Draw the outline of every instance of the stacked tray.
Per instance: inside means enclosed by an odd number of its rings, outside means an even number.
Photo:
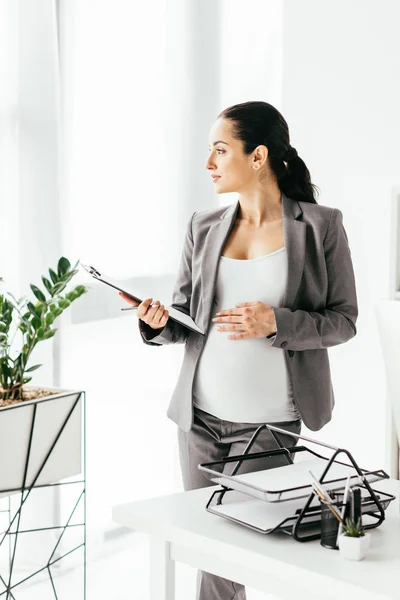
[[[321,503],[313,492],[311,471],[315,478],[322,482],[325,489],[337,492],[344,492],[347,478],[350,472],[350,486],[358,485],[362,492],[361,510],[364,517],[371,517],[372,522],[368,523],[363,517],[363,524],[365,529],[376,527],[384,520],[384,512],[395,496],[371,488],[370,484],[390,477],[382,470],[370,471],[359,468],[349,452],[338,449],[335,456],[341,452],[345,453],[349,459],[349,463],[327,458],[303,446],[253,454],[247,453],[231,457],[221,461],[200,464],[198,468],[206,473],[213,482],[221,485],[222,489],[215,490],[206,507],[207,511],[216,515],[264,534],[280,531],[292,535],[297,541],[306,541],[320,537]],[[239,472],[244,461],[264,458],[289,451],[304,459],[283,466],[244,473]],[[223,472],[231,461],[237,464],[230,474]],[[343,503],[336,502],[336,506],[341,513]]]
[[[291,534],[294,526],[304,505],[299,499],[289,500],[285,502],[272,504],[228,489],[215,491],[207,506],[207,511],[235,523],[246,526],[263,534],[268,534],[278,531]],[[317,497],[313,496],[311,503],[302,521],[300,529],[310,532],[320,533],[321,508]],[[376,511],[376,506],[375,502],[364,486],[360,486],[362,493],[362,513],[364,517]],[[395,497],[381,491],[374,490],[384,510]],[[340,509],[344,505],[339,503],[335,505]]]

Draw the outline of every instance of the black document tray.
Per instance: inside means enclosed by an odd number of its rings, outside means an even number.
[[[264,534],[280,531],[291,535],[298,541],[306,541],[320,538],[321,505],[311,486],[312,478],[310,474],[306,475],[309,468],[327,490],[344,491],[347,475],[351,471],[351,485],[357,482],[362,491],[363,528],[367,529],[379,526],[385,518],[385,510],[395,496],[371,488],[370,483],[389,478],[388,474],[382,470],[372,471],[360,468],[348,450],[340,448],[270,425],[265,424],[257,428],[242,454],[228,457],[220,461],[199,464],[198,468],[206,473],[211,480],[221,485],[221,489],[215,490],[206,506],[206,511]],[[264,459],[282,454],[288,463],[286,466],[240,474],[240,466],[247,460]],[[276,442],[277,449],[254,453],[249,453],[260,431],[267,427]],[[279,433],[308,441],[333,451],[329,458],[304,445],[299,446],[285,447],[281,441]],[[224,467],[230,462],[237,463],[229,474],[221,474]],[[338,455],[344,455],[346,462],[337,460]],[[336,506],[341,513],[343,505],[337,501]],[[293,461],[292,456],[301,460]]]

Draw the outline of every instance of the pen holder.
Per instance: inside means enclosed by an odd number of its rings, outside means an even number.
[[[321,506],[321,538],[320,542],[322,546],[331,549],[338,549],[337,540],[339,522],[332,512],[327,504],[323,502],[320,502]],[[344,497],[343,493],[335,492],[328,492],[333,501],[333,505],[339,514],[341,513],[341,505]]]

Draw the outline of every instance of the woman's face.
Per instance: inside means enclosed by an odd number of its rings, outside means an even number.
[[[213,125],[210,131],[209,138],[209,154],[206,162],[206,166],[212,179],[216,193],[242,192],[254,186],[258,171],[253,167],[257,164],[260,170],[266,159],[267,149],[261,146],[256,149],[249,155],[245,155],[242,148],[242,141],[233,138],[232,133],[233,123],[220,117]],[[262,159],[264,153],[264,161]]]

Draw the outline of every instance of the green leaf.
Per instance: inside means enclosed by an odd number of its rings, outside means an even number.
[[[32,379],[32,377],[27,377],[29,378],[24,378],[23,381],[24,385],[25,384],[31,381]]]
[[[28,302],[27,306],[30,312],[33,316],[36,316],[36,307],[31,303],[33,302]]]
[[[44,333],[43,340],[46,340],[54,336],[57,331],[57,329],[52,329],[54,330],[49,330]]]
[[[51,279],[54,285],[55,284],[59,281],[59,278],[55,272],[50,268],[49,267],[49,271]]]
[[[46,277],[42,276],[42,281],[48,293],[51,294],[52,284]]]
[[[64,299],[59,301],[59,305],[62,309],[66,309],[71,303],[71,301],[67,298]]]
[[[38,300],[42,302],[46,302],[46,298],[42,291],[37,287],[35,285],[31,284],[30,286],[32,291]]]
[[[87,287],[83,285],[79,285],[75,287],[75,291],[79,296],[83,294],[88,292],[89,291]]]
[[[46,305],[39,302],[37,303],[36,303],[34,307],[35,315],[36,316],[40,318],[42,318],[41,317],[43,313],[43,309],[45,306]]]
[[[52,289],[52,291],[53,295],[58,294],[66,287],[66,283],[62,281],[59,281],[57,284],[56,283]]]
[[[65,274],[66,274],[69,269],[71,265],[68,259],[64,257],[61,257],[59,260],[57,270],[58,268],[58,273],[59,277],[60,277]]]
[[[31,372],[41,367],[43,365],[41,364],[37,364],[39,365],[35,365],[25,370],[25,373]]]
[[[11,370],[8,364],[7,365],[7,361],[2,361],[2,371],[3,375],[7,380],[10,376]]]
[[[363,535],[363,531],[361,518],[358,519],[356,523],[352,518],[348,518],[345,520],[344,529],[344,533],[349,537],[359,537]]]
[[[31,324],[30,320],[27,319],[23,317],[21,317],[20,322],[20,324],[22,324],[30,330],[31,328]]]
[[[51,312],[47,314],[45,318],[45,323],[47,326],[51,325],[54,321],[56,317],[56,315],[52,312]]]
[[[31,323],[34,329],[36,330],[40,327],[41,323],[41,319],[38,317],[36,316],[32,318]]]

